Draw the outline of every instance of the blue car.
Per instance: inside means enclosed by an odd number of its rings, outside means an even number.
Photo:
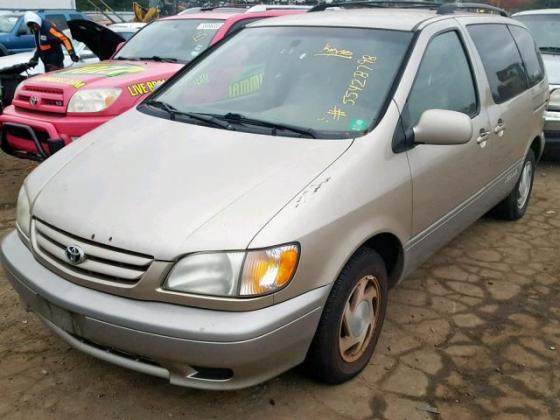
[[[23,12],[10,12],[0,16],[0,56],[29,51],[35,48],[33,36],[23,21]],[[67,21],[74,19],[88,19],[85,15],[75,10],[53,10],[41,10],[37,12],[41,19],[47,19],[56,25],[58,29],[63,30],[68,28]]]

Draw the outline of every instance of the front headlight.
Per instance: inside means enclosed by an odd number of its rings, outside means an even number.
[[[106,109],[116,101],[123,91],[118,88],[107,88],[105,89],[84,89],[75,93],[70,100],[67,111],[71,113],[93,113],[102,111]]]
[[[558,111],[560,111],[560,88],[556,89],[551,92],[548,107],[549,110]]]
[[[287,285],[293,277],[299,258],[299,246],[291,244],[267,249],[243,252],[222,252],[193,254],[182,259],[175,265],[164,284],[162,288],[173,291],[196,294],[229,297],[245,297],[262,295],[277,291]]]
[[[31,214],[30,207],[30,203],[27,192],[25,186],[22,186],[19,192],[17,203],[16,220],[16,224],[20,231],[28,238],[30,237]]]

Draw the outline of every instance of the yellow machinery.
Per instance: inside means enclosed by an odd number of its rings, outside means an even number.
[[[158,18],[160,14],[160,9],[156,7],[144,8],[138,2],[133,2],[132,6],[135,17],[135,22],[141,22],[148,23]]]

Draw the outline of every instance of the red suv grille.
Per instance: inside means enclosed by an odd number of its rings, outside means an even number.
[[[63,90],[61,89],[51,88],[47,88],[38,86],[25,86],[25,90],[31,92],[38,92],[50,94],[54,94],[63,95]]]
[[[51,88],[24,84],[19,90],[13,101],[13,105],[18,108],[24,109],[28,111],[51,113],[65,113],[66,107],[63,89]]]

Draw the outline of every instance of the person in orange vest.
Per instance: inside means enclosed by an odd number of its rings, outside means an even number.
[[[73,62],[79,62],[80,59],[75,52],[70,39],[57,29],[55,25],[47,20],[41,19],[41,17],[33,12],[26,12],[24,15],[24,22],[30,29],[34,36],[36,48],[35,54],[29,62],[30,67],[36,67],[39,57],[44,64],[46,73],[47,72],[64,68],[64,57],[61,44],[66,48]]]

